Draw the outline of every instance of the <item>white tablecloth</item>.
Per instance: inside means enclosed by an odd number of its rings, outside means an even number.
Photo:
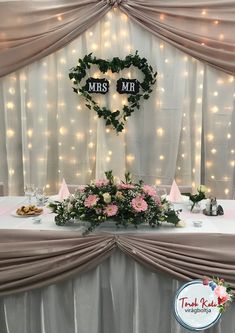
[[[203,232],[216,233],[226,233],[235,234],[235,200],[219,200],[218,202],[224,209],[224,216],[206,216],[202,213],[196,214],[190,212],[186,205],[176,204],[175,209],[183,208],[183,210],[179,217],[184,221],[185,227],[174,227],[174,225],[168,223],[164,223],[160,226],[155,228],[150,228],[147,226],[139,226],[137,230],[131,226],[127,229],[121,228],[118,229],[105,227],[99,228],[96,232],[104,231],[111,232],[136,232],[134,233],[142,232],[158,232],[183,233],[192,232],[199,233]],[[64,230],[82,232],[83,228],[80,223],[71,223],[65,226],[57,226],[54,221],[54,216],[49,209],[44,207],[44,211],[41,216],[41,222],[36,224],[32,217],[19,217],[13,216],[17,208],[26,203],[26,199],[23,197],[0,197],[0,229],[13,229],[58,230],[56,231]],[[193,222],[198,220],[202,221],[202,227],[195,227]],[[204,203],[201,204],[202,208],[204,208]]]

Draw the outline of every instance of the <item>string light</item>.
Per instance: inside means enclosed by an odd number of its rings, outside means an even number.
[[[211,109],[211,110],[213,113],[217,113],[219,109],[218,108],[217,106],[213,106]]]
[[[88,145],[88,146],[91,150],[94,146],[94,143],[92,142],[91,141]]]
[[[9,170],[9,176],[13,176],[15,172],[15,170],[11,168]]]
[[[78,141],[82,141],[84,138],[84,133],[78,132],[76,133],[76,137]]]
[[[207,137],[207,139],[209,142],[214,140],[214,135],[212,134],[208,134]]]
[[[126,159],[128,163],[132,163],[135,159],[135,156],[132,154],[130,154],[126,156]]]
[[[15,134],[14,130],[12,129],[8,129],[7,132],[7,137],[9,138],[13,138]]]
[[[207,168],[211,168],[213,164],[211,161],[206,161],[206,166]]]
[[[94,51],[98,49],[98,45],[94,43],[91,45],[91,47]]]
[[[32,107],[32,102],[30,100],[28,103],[27,101],[27,105],[26,103],[28,109],[31,109]]]
[[[12,110],[13,110],[15,106],[13,102],[8,102],[6,105],[7,109]]]
[[[11,95],[14,95],[15,93],[15,89],[12,87],[11,86],[8,90]]]
[[[164,134],[164,129],[162,128],[158,128],[156,131],[158,136],[162,137]]]
[[[28,129],[27,134],[30,139],[33,135],[33,130],[32,129]]]
[[[66,135],[67,133],[67,128],[66,128],[62,126],[61,128],[60,126],[59,133],[62,135]]]

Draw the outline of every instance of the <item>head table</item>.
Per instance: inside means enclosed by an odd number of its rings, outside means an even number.
[[[182,208],[181,217],[184,227],[175,227],[166,223],[153,229],[143,225],[138,228],[116,229],[107,225],[99,228],[87,236],[81,236],[85,226],[80,223],[71,223],[63,227],[55,226],[54,215],[45,207],[39,223],[31,217],[24,218],[15,216],[16,208],[27,203],[24,197],[0,197],[0,332],[5,333],[41,333],[66,332],[77,333],[105,333],[112,332],[116,333],[143,332],[152,333],[156,332],[177,333],[190,332],[179,326],[172,313],[172,305],[174,294],[183,281],[187,281],[205,276],[218,276],[223,278],[235,288],[235,206],[232,200],[218,200],[224,210],[224,216],[211,217],[200,214],[192,214],[184,205],[176,204],[175,209]],[[205,332],[231,333],[235,332],[234,305],[232,305],[223,316],[217,325]],[[202,221],[202,227],[194,227],[194,221]]]

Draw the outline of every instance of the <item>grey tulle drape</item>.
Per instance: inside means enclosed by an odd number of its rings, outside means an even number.
[[[104,0],[98,1],[92,0],[49,1],[8,1],[0,2],[0,25],[1,29],[0,38],[0,76],[4,76],[61,48],[85,31],[113,7],[117,6],[133,20],[152,33],[183,51],[200,60],[205,62],[218,69],[231,74],[235,74],[235,37],[234,33],[235,25],[235,2],[231,0],[221,2],[212,0],[202,1],[173,1],[161,2],[150,0]]]
[[[234,235],[225,234],[200,234],[200,238],[194,234],[142,234],[134,235],[102,234],[83,237],[71,232],[33,231],[23,230],[2,230],[0,236],[0,295],[12,294],[53,284],[94,268],[110,256],[116,248],[153,271],[162,271],[169,274],[175,278],[187,281],[205,276],[222,276],[235,289]]]

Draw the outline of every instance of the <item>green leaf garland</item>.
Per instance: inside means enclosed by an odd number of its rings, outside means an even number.
[[[111,61],[97,58],[91,54],[85,55],[83,59],[79,59],[78,65],[70,70],[69,77],[74,83],[73,91],[82,95],[86,101],[87,108],[92,109],[96,112],[99,118],[104,118],[106,126],[111,126],[118,133],[124,129],[124,124],[129,116],[137,109],[140,109],[140,104],[141,98],[148,99],[152,91],[152,85],[154,85],[156,81],[157,72],[154,72],[152,66],[149,66],[146,58],[141,58],[138,53],[137,50],[134,55],[130,54],[123,59],[116,57],[114,57]],[[125,68],[129,68],[132,66],[136,67],[143,73],[144,77],[143,82],[140,82],[140,91],[137,95],[130,94],[127,99],[129,104],[123,106],[122,110],[117,110],[113,112],[108,107],[100,107],[96,101],[92,97],[85,89],[85,86],[82,86],[82,81],[87,75],[87,70],[91,68],[91,65],[97,65],[100,71],[104,74],[109,70],[113,73],[118,73]]]

